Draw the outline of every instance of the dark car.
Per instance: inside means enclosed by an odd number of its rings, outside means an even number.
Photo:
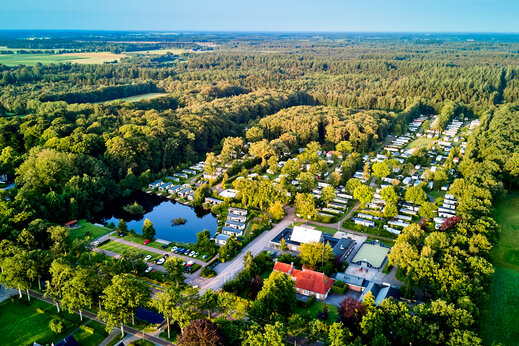
[[[168,246],[168,244],[165,244],[161,246],[162,249],[166,249]]]

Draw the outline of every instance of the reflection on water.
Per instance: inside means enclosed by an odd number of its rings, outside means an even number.
[[[216,232],[217,226],[217,219],[211,212],[202,208],[186,206],[176,202],[158,196],[145,193],[141,191],[137,191],[126,197],[118,199],[107,204],[102,213],[96,216],[97,221],[112,222],[117,225],[120,218],[128,222],[128,229],[134,229],[137,233],[141,233],[143,223],[146,218],[151,220],[156,231],[156,238],[172,241],[191,243],[196,242],[196,234],[205,229],[209,230],[212,236]],[[145,208],[145,214],[141,216],[132,215],[124,211],[121,207],[136,202]],[[183,225],[172,226],[172,220],[177,217],[181,217],[187,220]]]

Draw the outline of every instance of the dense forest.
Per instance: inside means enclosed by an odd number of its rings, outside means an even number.
[[[468,42],[465,36],[412,37],[406,36],[299,37],[267,35],[261,36],[202,34],[171,36],[150,34],[142,43],[124,33],[100,34],[80,42],[71,34],[51,40],[22,40],[14,33],[0,35],[0,45],[8,48],[127,52],[144,49],[181,48],[187,51],[157,59],[144,54],[122,59],[119,63],[94,65],[58,64],[8,67],[0,64],[0,172],[16,183],[14,188],[0,191],[0,256],[9,257],[13,246],[52,248],[55,258],[66,255],[52,225],[78,218],[89,218],[111,200],[146,186],[150,181],[205,159],[208,152],[225,153],[227,137],[245,137],[251,127],[263,134],[253,141],[253,148],[292,153],[314,141],[331,148],[346,140],[357,154],[369,153],[390,135],[405,133],[408,122],[422,114],[439,114],[439,127],[456,117],[479,118],[482,124],[469,138],[466,154],[460,165],[461,177],[452,183],[451,191],[459,200],[460,221],[442,232],[426,232],[418,225],[411,225],[398,237],[389,258],[398,268],[406,290],[424,289],[427,302],[416,306],[387,299],[376,309],[370,309],[356,328],[357,344],[384,345],[425,344],[478,345],[479,306],[485,301],[492,269],[490,251],[499,234],[491,214],[493,200],[519,185],[519,44],[515,40],[483,38]],[[357,155],[342,163],[343,183],[362,165]],[[163,93],[160,97],[130,102],[116,99],[148,93]],[[67,254],[87,262],[77,249]],[[256,143],[269,143],[267,149]]]

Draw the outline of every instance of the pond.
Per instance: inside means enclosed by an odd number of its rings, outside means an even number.
[[[187,206],[156,195],[146,193],[141,191],[133,192],[129,197],[120,198],[107,204],[103,212],[95,217],[96,221],[109,223],[112,222],[117,226],[120,218],[128,222],[128,229],[134,229],[137,233],[141,233],[142,228],[145,218],[149,219],[153,224],[156,231],[156,238],[171,241],[190,243],[195,243],[197,239],[196,234],[206,229],[210,231],[212,237],[216,231],[217,227],[217,217],[209,211],[202,208]],[[122,210],[123,206],[134,203],[135,201],[145,208],[145,214],[141,216],[132,215]],[[172,226],[172,220],[179,217],[186,219],[186,224]]]

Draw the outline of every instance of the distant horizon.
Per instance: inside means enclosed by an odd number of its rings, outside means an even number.
[[[176,32],[180,31],[221,32],[268,32],[401,33],[519,33],[519,23],[516,18],[519,8],[519,2],[512,0],[437,0],[433,2],[416,0],[326,0],[319,2],[311,0],[264,0],[260,2],[229,0],[188,2],[177,0],[151,0],[145,3],[139,0],[91,0],[87,2],[76,2],[64,0],[3,0],[0,16],[0,30],[59,30],[98,31],[157,31]]]
[[[182,29],[174,30],[160,29],[154,30],[150,29],[144,30],[116,29],[36,29],[30,28],[26,29],[0,28],[0,32],[6,31],[21,32],[25,31],[44,32],[105,32],[152,33],[234,33],[291,33],[310,34],[314,33],[335,34],[349,34],[347,33],[361,34],[365,33],[368,34],[502,34],[519,35],[519,31],[509,31],[511,32],[499,31],[351,31],[326,31],[312,30],[308,31],[302,30],[271,30],[273,31],[265,30],[200,30]]]

